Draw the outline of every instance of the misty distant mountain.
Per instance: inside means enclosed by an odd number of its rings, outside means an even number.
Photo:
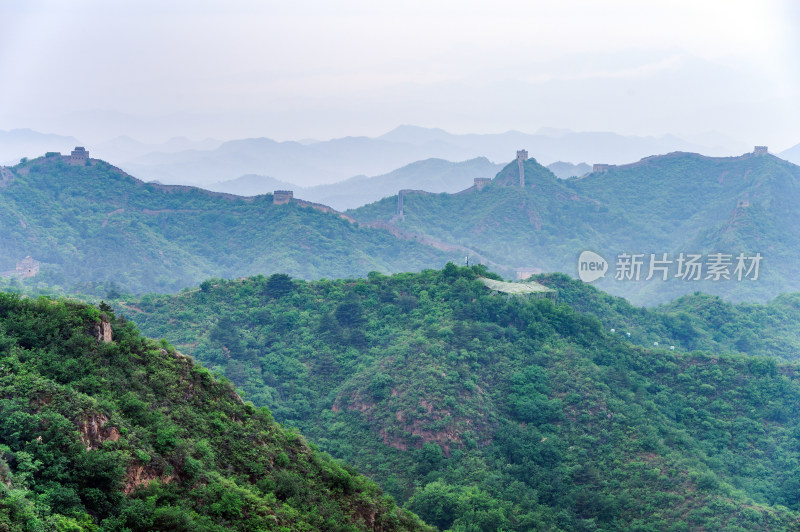
[[[779,153],[778,156],[786,160],[796,164],[800,165],[800,143],[790,148]]]
[[[184,137],[174,137],[166,142],[158,144],[141,142],[128,136],[121,136],[91,147],[90,153],[92,157],[115,161],[119,164],[145,156],[152,153],[172,153],[193,150],[199,150],[203,151],[216,149],[223,142],[215,139],[207,139],[199,141],[194,141]]]
[[[294,188],[336,183],[357,176],[383,176],[414,162],[430,159],[461,161],[484,157],[491,161],[506,161],[512,159],[518,149],[527,149],[530,155],[545,164],[582,161],[586,164],[599,163],[619,164],[651,155],[680,151],[701,152],[712,156],[740,153],[746,149],[727,137],[711,133],[691,137],[709,144],[700,144],[673,136],[649,137],[626,136],[607,132],[575,132],[563,129],[541,129],[535,134],[512,131],[496,134],[453,134],[441,129],[404,125],[378,137],[347,137],[325,141],[306,140],[280,142],[266,138],[245,139],[222,142],[212,139],[195,141],[178,136],[162,144],[146,144],[129,137],[118,137],[104,143],[86,146],[92,156],[112,160],[125,170],[147,181],[202,186],[233,180],[245,175],[269,176],[284,183],[295,183]],[[47,151],[67,152],[81,142],[72,137],[43,134],[28,130],[0,133],[0,161],[15,163],[23,156],[33,157]],[[584,167],[563,171],[569,174],[582,175]]]
[[[619,164],[655,154],[663,154],[675,151],[693,151],[722,156],[745,151],[748,147],[729,138],[727,143],[719,144],[726,139],[718,135],[701,137],[709,144],[693,142],[671,135],[655,137],[625,136],[609,132],[575,132],[563,129],[543,128],[534,134],[512,131],[496,134],[452,134],[440,129],[431,129],[408,125],[403,125],[384,135],[378,139],[417,145],[435,144],[455,146],[478,153],[494,161],[508,161],[510,148],[527,150],[530,156],[545,164],[560,161],[585,161],[589,163],[604,163]]]
[[[8,131],[0,131],[0,164],[17,164],[23,156],[30,158],[39,156],[43,153],[50,151],[58,151],[67,153],[82,142],[73,137],[42,133],[28,129],[15,129]]]
[[[456,163],[438,159],[429,159],[410,164],[384,175],[372,177],[358,176],[339,183],[308,188],[303,191],[303,198],[342,210],[353,208],[394,195],[401,189],[421,189],[433,193],[445,192],[454,193],[472,186],[474,178],[479,177],[493,178],[503,165],[495,164],[483,157]]]
[[[203,151],[193,150],[171,154],[163,153],[153,153],[121,165],[126,170],[147,180],[204,186],[210,183],[230,180],[248,174],[267,175],[283,181],[293,182],[301,186],[311,186],[340,181],[356,175],[377,175],[389,172],[406,164],[436,156],[451,160],[463,160],[471,158],[467,150],[448,146],[418,146],[363,137],[348,137],[312,144],[302,144],[294,141],[280,142],[265,138],[236,140],[224,143],[216,149]]]
[[[217,192],[221,192],[243,196],[256,196],[271,193],[276,190],[293,190],[296,192],[302,189],[294,184],[278,180],[271,177],[252,174],[248,174],[235,179],[210,184],[204,187],[205,189]]]
[[[580,177],[592,171],[592,167],[585,163],[574,164],[560,161],[547,165],[547,167],[557,178],[566,179],[570,177]]]
[[[413,162],[432,158],[460,161],[483,157],[495,162],[511,160],[518,149],[527,149],[530,155],[545,164],[561,161],[617,164],[651,155],[680,151],[702,152],[711,155],[729,155],[750,149],[731,141],[721,147],[724,137],[709,135],[704,136],[712,145],[700,144],[669,135],[658,137],[625,136],[607,132],[573,132],[568,130],[544,129],[534,134],[512,131],[496,134],[453,134],[441,129],[401,126],[377,138],[361,137],[348,137],[324,141],[280,142],[266,138],[245,139],[226,142],[211,150],[194,149],[175,153],[151,153],[120,163],[122,168],[146,180],[202,186],[235,179],[246,174],[264,175],[305,187],[338,182],[356,175],[382,175]]]
[[[203,187],[209,190],[247,196],[252,196],[270,193],[279,189],[292,189],[296,197],[330,206],[338,210],[354,208],[394,195],[401,189],[423,189],[429,192],[457,192],[472,186],[475,177],[493,178],[502,167],[482,157],[462,162],[452,162],[439,159],[430,159],[415,162],[383,175],[371,177],[360,175],[337,183],[306,188],[265,176],[253,175],[242,176],[236,179],[212,184]]]

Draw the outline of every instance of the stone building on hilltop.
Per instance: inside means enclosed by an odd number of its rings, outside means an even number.
[[[289,190],[275,190],[273,193],[273,204],[277,205],[289,203],[293,198],[293,191]]]
[[[89,152],[83,147],[75,147],[75,149],[71,152],[70,156],[65,156],[66,162],[71,165],[76,166],[86,166],[89,159]]]
[[[27,278],[34,277],[39,271],[40,265],[38,261],[29,256],[27,256],[16,264],[16,271],[17,275],[21,278]]]

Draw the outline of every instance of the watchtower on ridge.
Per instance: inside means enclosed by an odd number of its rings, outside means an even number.
[[[492,180],[491,178],[485,178],[477,177],[475,178],[474,179],[474,185],[475,189],[479,191],[483,189],[486,185],[490,184]]]
[[[275,190],[273,193],[273,204],[275,205],[286,204],[290,202],[293,198],[293,191],[289,190]]]
[[[519,171],[520,179],[520,186],[524,188],[525,186],[524,162],[528,160],[528,154],[527,150],[522,149],[517,151],[517,159]]]
[[[70,156],[66,157],[66,161],[69,165],[78,166],[86,166],[87,162],[89,159],[89,152],[83,147],[78,146],[71,152]]]

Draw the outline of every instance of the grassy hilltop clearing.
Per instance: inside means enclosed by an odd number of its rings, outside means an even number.
[[[792,312],[794,297],[782,298],[745,318],[750,311],[699,294],[658,310],[643,310],[563,276],[541,276],[537,280],[559,290],[558,303],[545,298],[509,296],[491,291],[479,278],[497,278],[482,267],[460,268],[449,264],[445,269],[387,276],[372,272],[366,279],[298,281],[281,274],[233,281],[209,280],[198,291],[170,296],[149,295],[118,306],[151,337],[165,337],[182,351],[231,379],[255,405],[267,406],[279,421],[297,427],[330,454],[355,464],[411,510],[442,530],[792,530],[800,526],[800,422],[794,414],[800,406],[798,366],[767,356],[748,356],[740,331],[718,327],[717,320],[735,316],[739,323],[775,323],[782,312]],[[787,326],[767,333],[765,345],[782,336],[788,340],[777,351],[788,352],[799,336]]]
[[[298,433],[278,426],[267,409],[243,402],[229,383],[216,381],[209,372],[165,343],[159,344],[141,337],[132,323],[117,317],[110,311],[67,301],[31,300],[0,293],[0,531],[193,530],[427,530],[417,518],[400,509],[373,484],[350,467],[318,451]]]

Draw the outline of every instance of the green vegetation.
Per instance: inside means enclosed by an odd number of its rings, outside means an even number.
[[[442,530],[793,530],[800,527],[800,421],[794,414],[800,401],[799,367],[770,358],[636,345],[589,313],[591,301],[598,301],[597,315],[629,324],[643,344],[648,335],[662,334],[673,319],[689,319],[697,345],[724,351],[728,344],[716,334],[717,311],[692,313],[687,301],[715,301],[698,295],[657,311],[639,309],[562,276],[540,276],[537,281],[559,289],[559,301],[494,294],[478,278],[498,278],[481,267],[459,268],[450,264],[442,270],[389,276],[372,273],[365,279],[298,281],[280,275],[231,281],[210,280],[197,292],[129,300],[118,308],[135,319],[149,336],[164,338],[232,380],[255,405],[268,406],[278,420],[297,427],[323,449],[361,468],[408,508]],[[780,304],[789,307],[796,298],[787,297]]]
[[[560,301],[585,314],[595,317],[602,322],[607,331],[614,329],[616,334],[625,335],[631,342],[650,347],[656,342],[663,346],[674,346],[681,350],[701,350],[716,354],[738,352],[750,355],[774,357],[797,362],[800,354],[800,294],[782,294],[766,304],[725,302],[718,296],[697,293],[683,296],[670,303],[651,309],[634,306],[624,299],[610,295],[562,274],[548,274],[534,277],[537,281],[558,291]]]
[[[480,192],[457,195],[407,195],[404,200],[404,219],[394,221],[399,228],[473,249],[496,268],[531,267],[576,274],[578,255],[588,249],[605,256],[611,269],[606,279],[597,282],[602,289],[626,297],[638,303],[653,305],[697,290],[723,296],[734,301],[765,300],[787,291],[800,290],[800,281],[794,272],[800,257],[796,230],[800,218],[796,206],[800,201],[800,168],[773,156],[716,158],[684,153],[675,153],[617,167],[579,179],[559,180],[534,160],[525,162],[526,188],[520,188],[517,161],[510,163]],[[614,281],[615,258],[621,253],[668,254],[674,260],[679,253],[761,253],[764,258],[758,281],[643,282],[648,272],[644,269],[641,282]],[[394,217],[396,198],[389,198],[348,212],[360,221],[388,220]]]
[[[775,157],[710,158],[694,154],[677,153],[651,158],[579,179],[560,180],[533,159],[525,162],[526,186],[520,189],[517,161],[506,166],[484,190],[461,194],[406,194],[403,218],[397,217],[397,197],[386,198],[348,213],[363,225],[298,204],[272,205],[272,195],[244,198],[187,187],[170,187],[142,182],[99,160],[86,167],[67,166],[58,158],[38,158],[13,167],[14,179],[0,191],[0,272],[12,270],[17,260],[29,255],[43,263],[39,276],[21,283],[27,289],[89,294],[112,299],[121,293],[174,292],[216,276],[225,278],[282,272],[304,279],[362,276],[373,270],[387,273],[436,267],[469,254],[509,278],[515,268],[539,268],[543,271],[576,272],[577,257],[583,250],[594,250],[610,262],[610,272],[597,286],[641,304],[655,305],[698,290],[735,301],[766,300],[788,290],[800,290],[800,281],[794,273],[800,245],[792,228],[800,224],[800,168]],[[717,252],[763,256],[758,281],[614,281],[615,258],[621,253],[666,254],[674,261],[680,252],[706,255]],[[399,238],[388,231],[366,227],[374,222],[395,224]],[[18,290],[19,280],[0,280],[0,288]]]
[[[268,410],[242,401],[229,382],[219,381],[165,342],[159,344],[141,337],[132,323],[114,316],[109,307],[96,308],[68,301],[33,300],[0,293],[0,531],[201,530],[420,530],[426,528],[417,518],[400,509],[373,484],[350,467],[318,451],[296,432],[279,427]],[[96,331],[105,322],[111,324],[114,340],[108,344],[96,339]]]
[[[271,194],[248,199],[186,187],[170,187],[142,182],[99,160],[86,167],[70,166],[55,158],[40,158],[14,167],[15,180],[0,192],[0,272],[14,269],[16,261],[29,255],[41,262],[40,275],[21,284],[53,288],[66,293],[84,292],[112,298],[115,293],[173,292],[215,276],[232,278],[259,273],[283,272],[308,279],[363,275],[372,270],[385,272],[413,270],[445,264],[448,256],[429,247],[396,238],[387,232],[358,226],[338,216],[293,204],[273,206]],[[0,287],[14,289],[14,282],[6,280]]]

